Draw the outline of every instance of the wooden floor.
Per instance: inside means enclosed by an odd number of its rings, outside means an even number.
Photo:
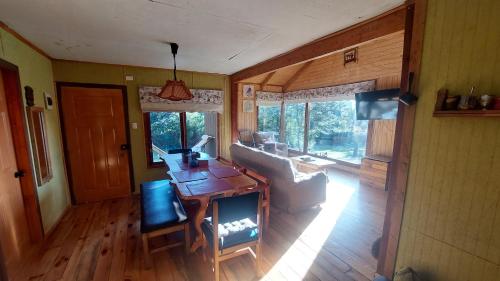
[[[349,174],[329,171],[328,201],[320,208],[292,215],[272,209],[269,229],[264,230],[263,259],[263,268],[266,274],[261,280],[370,280],[375,270],[376,262],[370,255],[371,243],[381,235],[386,197],[384,192],[360,186],[356,178]],[[140,208],[138,197],[76,206],[67,213],[56,230],[41,247],[34,247],[31,256],[17,273],[15,280],[152,280],[212,280],[209,265],[203,261],[200,253],[185,256],[182,247],[154,254],[154,267],[149,270],[144,269],[139,227]],[[245,255],[222,263],[221,280],[259,280],[255,273],[252,260]]]

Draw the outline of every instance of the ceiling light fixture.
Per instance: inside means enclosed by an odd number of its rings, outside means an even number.
[[[193,98],[193,95],[182,80],[177,81],[176,72],[176,56],[178,48],[178,44],[174,43],[170,43],[172,53],[174,61],[174,80],[167,80],[161,91],[158,95],[158,97],[174,101],[189,100]]]

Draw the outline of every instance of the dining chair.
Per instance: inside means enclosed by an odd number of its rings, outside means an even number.
[[[260,276],[261,249],[262,231],[262,192],[253,192],[251,193],[229,197],[216,198],[212,200],[212,217],[205,218],[202,224],[203,237],[204,241],[203,248],[203,255],[206,260],[207,251],[210,250],[215,281],[219,281],[220,271],[220,263],[226,260],[245,254],[250,254],[255,260],[256,271],[258,276]]]
[[[189,148],[187,149],[172,149],[167,151],[168,154],[175,154],[186,153],[190,153],[193,151]]]
[[[240,192],[240,194],[251,192],[256,190],[255,189],[259,190],[263,192],[263,198],[262,205],[264,213],[263,217],[265,229],[268,229],[269,225],[270,217],[270,208],[271,202],[270,204],[271,199],[270,192],[271,180],[255,171],[241,166],[234,162],[232,162],[233,167],[240,172],[251,178],[257,182],[257,187],[246,192]]]

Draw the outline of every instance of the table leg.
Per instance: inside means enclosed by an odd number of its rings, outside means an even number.
[[[203,241],[202,230],[201,225],[206,213],[206,211],[208,207],[208,203],[209,199],[208,198],[204,198],[199,200],[200,202],[200,207],[197,212],[194,219],[194,226],[196,234],[193,244],[191,246],[191,252],[195,252],[197,249],[203,245]]]

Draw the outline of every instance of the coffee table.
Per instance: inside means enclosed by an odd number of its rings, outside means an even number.
[[[312,156],[306,155],[300,155],[302,156],[289,157],[299,172],[309,173],[314,172],[322,171],[327,173],[327,169],[336,165],[336,162],[329,160]]]

